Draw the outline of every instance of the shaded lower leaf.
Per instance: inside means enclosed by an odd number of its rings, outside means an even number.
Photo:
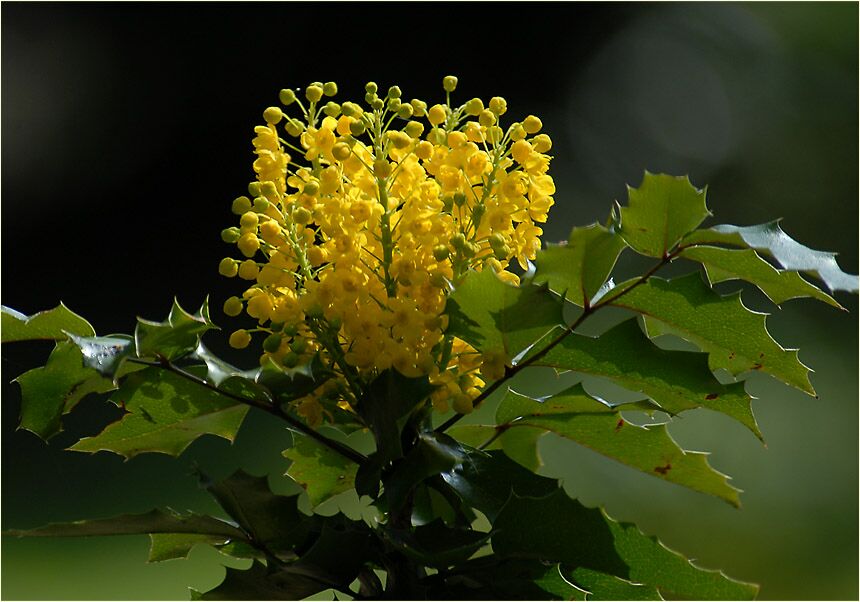
[[[207,544],[217,546],[225,544],[230,540],[222,536],[190,533],[152,533],[150,537],[150,547],[147,562],[159,562],[174,559],[182,559],[187,557],[193,547],[198,544]]]
[[[739,507],[739,491],[728,484],[728,478],[710,467],[704,453],[686,451],[678,447],[668,432],[665,424],[637,426],[623,419],[618,408],[613,408],[589,396],[580,384],[540,401],[509,390],[498,407],[497,419],[502,418],[512,431],[526,428],[537,427],[571,440],[613,459],[649,474],[703,493],[714,495]]]
[[[294,430],[293,435],[293,447],[283,451],[283,455],[293,461],[286,474],[291,477],[304,488],[308,495],[312,507],[316,507],[327,499],[354,487],[358,467],[355,463],[309,437]]]
[[[386,539],[396,549],[423,565],[439,568],[443,568],[464,562],[489,541],[490,534],[473,530],[447,527],[441,519],[437,519],[427,524],[415,527],[411,532],[392,528],[384,528],[383,532]]]
[[[56,523],[33,529],[23,530],[7,530],[2,534],[21,537],[88,536],[167,533],[204,534],[227,538],[244,539],[244,534],[240,529],[222,520],[208,516],[192,514],[183,515],[170,510],[153,510],[146,513],[122,515],[103,519],[84,520],[65,523]]]
[[[61,430],[61,416],[71,410],[82,398],[91,393],[103,393],[115,388],[111,380],[102,377],[92,368],[84,366],[80,350],[74,344],[67,341],[60,341],[51,353],[45,366],[33,369],[19,376],[16,380],[21,388],[21,427],[47,439]]]
[[[616,576],[580,567],[570,573],[571,580],[581,588],[588,591],[587,600],[663,600],[655,586],[634,583]]]
[[[57,307],[28,316],[5,306],[0,307],[0,339],[3,343],[30,340],[63,340],[67,338],[67,333],[88,337],[95,335],[95,331],[88,321],[71,311],[61,302]]]
[[[746,392],[744,383],[721,384],[710,371],[706,354],[661,349],[646,337],[639,327],[634,317],[619,324],[596,338],[572,333],[535,364],[542,365],[610,378],[618,384],[633,391],[640,391],[656,402],[663,410],[673,414],[689,409],[703,407],[721,412],[739,421],[760,438],[761,434],[752,413],[751,406],[752,397]]]
[[[146,452],[159,452],[177,456],[197,438],[206,434],[213,434],[233,441],[249,407],[171,372],[156,368],[149,368],[129,375],[111,399],[129,412],[118,421],[108,426],[99,435],[81,440],[69,449],[77,451],[95,452],[102,450],[110,451],[129,457]]]
[[[383,481],[385,496],[390,509],[394,510],[402,506],[413,488],[427,478],[453,469],[465,459],[465,451],[454,439],[447,435],[434,433],[420,433],[417,443],[407,455],[398,463],[390,474],[386,475]]]
[[[538,449],[538,440],[547,433],[545,429],[524,427],[513,429],[506,428],[493,425],[459,425],[447,430],[448,434],[464,444],[477,448],[490,442],[484,449],[490,450],[503,449],[507,456],[535,473],[543,464]],[[498,430],[502,430],[501,435]]]
[[[220,585],[213,589],[199,595],[197,599],[206,600],[299,600],[329,588],[330,586],[311,577],[286,571],[270,569],[256,560],[249,569],[244,570],[227,567],[225,578]]]

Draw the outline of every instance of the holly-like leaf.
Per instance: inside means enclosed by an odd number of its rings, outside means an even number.
[[[649,474],[703,493],[717,496],[734,505],[739,506],[738,490],[728,484],[726,475],[713,470],[708,464],[705,453],[686,451],[678,447],[667,431],[666,424],[639,426],[626,422],[619,412],[627,407],[613,408],[589,396],[580,384],[540,401],[509,390],[499,406],[496,419],[510,430],[536,427],[569,439],[608,457]]]
[[[139,357],[154,356],[173,360],[189,354],[197,348],[200,336],[207,331],[215,327],[209,318],[208,309],[208,300],[206,300],[198,313],[193,315],[185,311],[175,299],[167,320],[160,322],[155,322],[138,318],[135,336],[136,352]]]
[[[646,171],[641,186],[635,189],[628,186],[628,206],[621,208],[621,235],[632,248],[643,255],[661,258],[667,256],[683,237],[698,227],[710,213],[706,206],[706,191],[697,189],[691,183],[688,177],[678,177],[661,174],[652,174]]]
[[[392,528],[384,528],[383,535],[393,547],[421,564],[439,569],[464,562],[488,542],[491,535],[474,530],[447,527],[440,518],[427,524],[415,527],[411,532]]]
[[[143,452],[159,452],[177,456],[196,439],[205,434],[212,434],[233,441],[249,407],[171,372],[156,368],[148,368],[129,375],[111,399],[129,412],[118,421],[108,426],[99,435],[81,440],[69,449],[77,451],[95,452],[102,450],[111,451],[129,458]]]
[[[654,337],[665,334],[673,334],[691,342],[709,354],[709,365],[712,370],[723,368],[734,374],[755,370],[766,372],[780,380],[811,395],[816,395],[808,377],[810,370],[799,361],[797,350],[785,350],[771,337],[766,328],[766,314],[751,311],[743,305],[739,293],[722,296],[705,284],[697,272],[670,280],[652,278],[643,285],[631,288],[627,293],[611,301],[612,305],[629,309],[642,314],[648,335]]]
[[[668,413],[675,414],[688,409],[703,407],[724,413],[742,423],[761,439],[761,434],[753,416],[751,408],[752,397],[746,393],[743,383],[721,384],[709,370],[707,354],[666,350],[657,347],[641,331],[634,317],[623,322],[596,338],[575,334],[568,335],[561,343],[546,354],[536,364],[605,377],[630,390],[642,392]]]
[[[0,339],[3,343],[30,340],[64,340],[69,333],[87,337],[95,335],[95,331],[88,321],[71,311],[61,302],[57,307],[28,316],[5,306],[0,307]]]
[[[578,586],[588,591],[587,600],[663,600],[655,586],[635,583],[616,576],[580,567],[570,573],[570,579]]]
[[[215,546],[225,545],[230,540],[224,536],[192,533],[151,533],[150,538],[150,549],[146,562],[158,562],[175,559],[186,559],[193,547],[199,544],[207,544]]]
[[[266,358],[259,370],[253,372],[257,383],[269,390],[271,398],[276,399],[281,403],[287,403],[308,395],[329,378],[331,372],[324,367],[317,354],[310,361],[292,368],[284,368],[278,365],[270,358]],[[251,373],[239,373],[243,377],[249,377]],[[206,363],[211,373],[212,367],[211,362]]]
[[[562,488],[544,497],[521,497],[514,492],[494,521],[492,544],[494,552],[501,556],[538,559],[547,562],[558,562],[623,576],[627,575],[627,565],[616,550],[613,535],[601,511],[596,508],[588,508],[568,497]]]
[[[273,567],[268,567],[256,561],[246,570],[227,567],[225,578],[220,585],[202,594],[192,590],[192,599],[211,600],[300,600],[331,587],[331,585],[323,583],[312,577],[285,570],[279,570]]]
[[[620,235],[598,224],[593,224],[589,226],[574,228],[566,245],[553,245],[542,251],[538,252],[535,264],[536,271],[532,281],[536,284],[548,283],[550,289],[562,295],[568,300],[581,307],[587,307],[606,281],[626,243]]]
[[[447,430],[448,434],[459,441],[471,447],[490,450],[499,449],[503,450],[507,456],[533,472],[537,472],[543,463],[538,450],[538,440],[548,432],[544,429],[524,427],[512,429],[505,426],[472,424],[471,425],[458,425]]]
[[[742,227],[731,225],[719,225],[709,229],[692,232],[682,240],[684,245],[711,244],[722,244],[750,248],[763,252],[774,258],[783,269],[809,273],[823,281],[830,291],[858,292],[858,276],[845,273],[838,265],[835,253],[813,250],[794,240],[781,229],[779,220],[758,225]]]
[[[85,520],[63,523],[55,523],[33,529],[3,531],[4,535],[22,537],[89,536],[169,533],[203,534],[232,539],[244,540],[245,536],[240,529],[222,520],[209,516],[193,514],[184,515],[168,510],[154,510],[140,514],[130,514],[101,519]]]
[[[558,325],[563,324],[562,305],[546,288],[527,284],[519,287],[504,283],[489,270],[478,272],[469,272],[447,299],[446,312],[449,317],[448,334],[459,337],[483,353],[503,353],[509,363]]]
[[[82,356],[83,364],[115,382],[123,375],[136,370],[142,369],[141,365],[128,365],[124,361],[127,357],[132,356],[135,352],[134,340],[130,336],[121,334],[102,337],[80,337],[69,333],[69,338],[80,350]]]
[[[805,280],[796,271],[781,271],[776,269],[763,259],[752,249],[727,249],[703,245],[686,248],[681,252],[680,257],[699,262],[704,266],[709,282],[713,284],[729,280],[740,279],[748,281],[755,285],[774,303],[778,305],[789,299],[804,297],[811,297],[838,308],[842,307],[833,298]]]
[[[312,507],[316,507],[329,498],[353,488],[355,484],[357,465],[329,448],[322,445],[312,438],[293,431],[293,447],[283,451],[283,455],[293,461],[286,473],[303,487],[307,493]]]
[[[409,492],[417,485],[427,478],[453,469],[464,461],[466,453],[463,447],[455,440],[448,435],[430,432],[419,434],[417,443],[403,459],[397,464],[395,469],[383,479],[383,484],[387,501],[390,508],[396,509],[403,505]]]
[[[613,535],[615,548],[629,568],[628,574],[624,577],[632,582],[645,584],[656,587],[663,596],[672,599],[711,600],[753,600],[758,592],[758,586],[729,578],[721,572],[701,569],[679,554],[667,548],[655,538],[644,535],[635,525],[627,523],[618,523],[607,517],[607,523]]]
[[[46,439],[61,431],[61,416],[70,411],[82,398],[91,393],[103,393],[115,388],[111,381],[100,376],[95,370],[84,366],[80,350],[72,343],[65,341],[60,341],[50,355],[45,366],[33,369],[19,376],[16,380],[21,388],[21,418],[20,427],[30,431]]]
[[[252,476],[240,470],[219,482],[208,486],[209,490],[226,512],[250,535],[252,540],[263,545],[272,552],[279,553],[289,551],[305,540],[315,523],[313,518],[299,511],[297,504],[298,495],[286,496],[274,494],[269,487],[267,478]]]
[[[559,488],[558,480],[537,475],[510,459],[501,451],[482,452],[470,449],[462,462],[449,471],[442,473],[442,477],[466,503],[482,512],[492,523],[513,493],[523,496],[545,496]]]

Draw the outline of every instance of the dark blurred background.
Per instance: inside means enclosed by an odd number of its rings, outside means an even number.
[[[545,239],[564,239],[571,226],[604,219],[613,200],[625,201],[625,184],[638,185],[645,170],[689,175],[696,185],[706,185],[715,223],[755,224],[782,216],[785,231],[813,248],[838,251],[843,270],[858,273],[858,5],[854,3],[221,3],[2,3],[2,303],[29,314],[63,302],[92,321],[98,333],[131,332],[136,315],[163,320],[174,295],[191,310],[209,293],[215,321],[228,330],[236,325],[219,310],[224,299],[241,288],[216,274],[219,259],[233,250],[220,241],[220,230],[235,223],[229,205],[253,177],[251,132],[280,89],[335,79],[340,87],[339,100],[362,98],[364,81],[401,85],[405,96],[437,102],[444,74],[460,76],[456,98],[505,96],[513,119],[537,113],[554,141],[552,172],[559,188]],[[711,463],[745,491],[741,510],[624,468],[565,441],[544,440],[545,474],[563,477],[571,494],[640,526],[704,565],[762,585],[762,599],[858,599],[858,378],[856,298],[840,296],[848,314],[804,300],[790,302],[769,319],[770,330],[786,346],[799,347],[821,398],[813,399],[755,374],[748,385],[768,448],[726,417],[703,411],[689,413],[671,429],[681,445],[713,452]],[[51,346],[17,344],[3,348],[2,517],[4,529],[160,507],[212,509],[189,473],[193,461],[218,477],[238,467],[276,479],[286,465],[279,452],[290,440],[281,427],[254,414],[233,445],[204,437],[178,459],[148,454],[126,462],[105,452],[92,456],[61,451],[74,435],[92,433],[109,419],[101,400],[89,400],[49,445],[15,428],[20,398],[11,379],[44,359]],[[186,585],[207,590],[224,574],[214,550],[196,549],[188,560],[146,566],[146,537],[53,540],[2,540],[2,597],[6,599],[187,599]],[[233,354],[217,333],[208,342],[238,362],[251,366],[254,354]],[[752,307],[765,307],[755,290],[746,290],[744,300]]]

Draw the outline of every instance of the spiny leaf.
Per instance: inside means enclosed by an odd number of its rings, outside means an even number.
[[[717,496],[734,505],[739,506],[738,490],[728,484],[726,476],[712,469],[706,460],[707,454],[682,450],[669,435],[665,424],[639,426],[629,423],[621,417],[620,412],[624,407],[614,409],[588,395],[580,384],[540,401],[509,390],[498,407],[497,419],[511,430],[534,427],[540,428],[576,442],[601,454],[649,474],[700,492]]]
[[[51,353],[45,366],[33,369],[19,376],[16,380],[21,388],[21,420],[20,427],[30,431],[46,439],[59,432],[61,428],[60,417],[71,410],[83,397],[91,393],[104,393],[114,388],[112,381],[101,376],[94,370],[83,365],[81,353],[75,345],[67,341],[60,341]]]
[[[66,333],[71,333],[83,336],[95,336],[95,331],[88,321],[71,311],[61,302],[57,307],[28,316],[5,306],[0,307],[0,339],[3,343],[30,340],[62,340],[67,337]]]
[[[574,228],[566,245],[556,245],[539,252],[535,262],[536,271],[533,280],[534,284],[548,283],[550,289],[564,296],[568,300],[581,307],[586,306],[594,297],[608,278],[621,252],[626,246],[624,239],[616,233],[598,224],[588,226]]]
[[[587,600],[663,600],[655,586],[634,583],[616,576],[580,567],[570,573],[571,580],[577,585],[588,591]]]
[[[237,539],[245,539],[243,532],[235,526],[214,517],[193,514],[183,515],[169,510],[154,510],[141,514],[130,514],[101,519],[85,520],[63,523],[56,523],[33,529],[21,530],[7,530],[2,534],[20,537],[89,536],[165,533],[185,533],[202,534]]]
[[[252,566],[245,570],[226,567],[226,577],[219,586],[201,594],[192,590],[192,595],[197,594],[200,600],[300,600],[326,589],[332,586],[312,577],[285,570],[279,570],[267,567],[255,560]]]
[[[440,518],[428,524],[417,526],[411,531],[389,528],[383,528],[383,535],[392,546],[423,565],[439,568],[443,568],[463,562],[480,549],[489,539],[490,534],[468,529],[448,528]]]
[[[131,336],[121,334],[104,337],[80,337],[69,333],[69,338],[80,350],[84,365],[97,371],[102,375],[109,378],[115,382],[123,375],[136,370],[142,369],[140,365],[127,365],[124,360],[135,353],[134,341]]]
[[[628,206],[621,208],[621,235],[632,248],[641,254],[652,257],[665,257],[685,235],[697,228],[710,213],[705,204],[706,191],[697,189],[691,183],[688,177],[678,177],[661,174],[652,174],[646,171],[641,186],[635,189],[628,186]]]
[[[150,549],[146,562],[159,562],[174,559],[180,559],[187,558],[193,547],[198,544],[207,544],[216,546],[225,544],[230,540],[224,536],[189,533],[151,533],[150,538]]]
[[[297,505],[298,495],[289,496],[277,495],[270,490],[267,477],[257,477],[240,470],[215,484],[208,485],[208,489],[227,513],[250,535],[253,541],[263,544],[270,550],[277,553],[291,550],[305,539],[314,524],[314,518],[299,511]]]
[[[95,452],[102,450],[110,451],[129,457],[146,452],[159,452],[177,456],[193,441],[204,434],[213,434],[232,441],[249,407],[170,372],[154,367],[128,375],[118,391],[111,398],[130,413],[108,426],[99,435],[81,440],[69,449],[77,451]]]
[[[742,279],[752,283],[764,292],[772,302],[778,305],[789,299],[804,297],[811,297],[841,309],[841,305],[828,295],[802,278],[797,272],[777,270],[764,260],[752,249],[735,250],[709,246],[694,246],[683,250],[680,257],[699,262],[704,266],[708,279],[712,284],[735,279]]]
[[[813,250],[799,243],[787,235],[779,225],[780,219],[762,224],[743,227],[731,225],[719,225],[707,230],[699,230],[691,233],[683,239],[683,245],[706,244],[723,244],[751,248],[766,253],[774,258],[784,269],[809,273],[823,281],[830,291],[841,290],[854,293],[858,292],[858,276],[844,273],[836,262],[835,253]]]
[[[606,519],[615,541],[615,548],[629,567],[629,574],[625,577],[633,582],[642,583],[656,587],[660,593],[673,599],[716,600],[750,600],[755,598],[759,586],[734,580],[720,572],[701,569],[679,554],[667,548],[655,538],[644,535],[636,526],[628,523],[618,523],[607,517]]]
[[[198,313],[193,315],[185,311],[175,299],[167,320],[160,322],[155,322],[138,318],[135,334],[136,352],[139,357],[153,356],[162,357],[171,360],[187,355],[197,348],[200,336],[207,331],[215,327],[209,318],[208,309],[208,300],[206,300]]]
[[[665,334],[673,334],[693,343],[709,354],[709,364],[712,370],[723,368],[734,374],[757,370],[769,373],[782,381],[811,395],[815,394],[808,376],[810,370],[799,361],[797,350],[785,350],[771,337],[766,328],[766,314],[751,311],[742,304],[739,293],[722,296],[705,284],[697,272],[670,280],[652,278],[646,283],[631,289],[624,295],[614,300],[610,304],[642,313],[648,335],[653,337]]]
[[[313,439],[294,431],[293,436],[293,447],[283,451],[283,455],[293,461],[286,474],[291,477],[306,490],[312,507],[316,507],[326,500],[355,486],[357,465],[329,448],[322,445]]]
[[[466,453],[456,440],[445,434],[432,433],[421,433],[416,444],[391,473],[386,476],[383,481],[386,498],[390,508],[397,509],[404,504],[408,494],[414,487],[427,478],[453,469],[464,460]]]
[[[503,354],[510,362],[556,326],[563,323],[561,303],[549,293],[546,288],[530,285],[515,287],[503,282],[490,270],[479,272],[469,272],[448,298],[446,308],[449,319],[448,334],[459,337],[483,353],[494,352]]]
[[[447,430],[448,434],[459,441],[471,447],[478,448],[490,442],[484,449],[489,450],[502,449],[509,458],[536,473],[543,463],[538,450],[538,440],[548,432],[544,429],[523,427],[514,429],[501,427],[494,425],[470,424],[472,425],[457,425]]]
[[[721,412],[739,421],[761,438],[761,434],[752,413],[751,406],[752,397],[746,393],[743,383],[721,384],[710,371],[706,354],[665,350],[657,347],[642,333],[634,317],[623,322],[595,338],[572,333],[535,364],[605,377],[630,390],[642,392],[653,400],[665,411],[675,414],[685,410],[702,407]]]

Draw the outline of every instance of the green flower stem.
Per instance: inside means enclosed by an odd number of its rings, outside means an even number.
[[[674,260],[682,249],[677,245],[672,251],[667,253],[662,259],[644,274],[634,283],[616,295],[610,296],[609,294],[595,305],[589,305],[586,299],[583,311],[576,320],[542,349],[522,362],[512,367],[506,366],[504,376],[491,384],[477,397],[473,401],[473,407],[477,407],[488,397],[522,370],[534,364],[545,356],[571,334],[590,316],[601,308],[618,299],[635,288],[643,284],[660,269]],[[446,421],[434,430],[438,433],[442,433],[462,419],[465,414],[457,414]],[[491,441],[484,444],[484,446],[488,445]]]
[[[225,391],[203,379],[184,370],[166,359],[161,359],[157,361],[152,361],[136,358],[127,358],[130,362],[163,369],[173,373],[202,387],[209,389],[219,394],[249,406],[257,408],[280,418],[286,422],[292,427],[353,462],[362,465],[368,460],[363,454],[337,441],[328,438],[286,413],[276,404],[271,405]]]

